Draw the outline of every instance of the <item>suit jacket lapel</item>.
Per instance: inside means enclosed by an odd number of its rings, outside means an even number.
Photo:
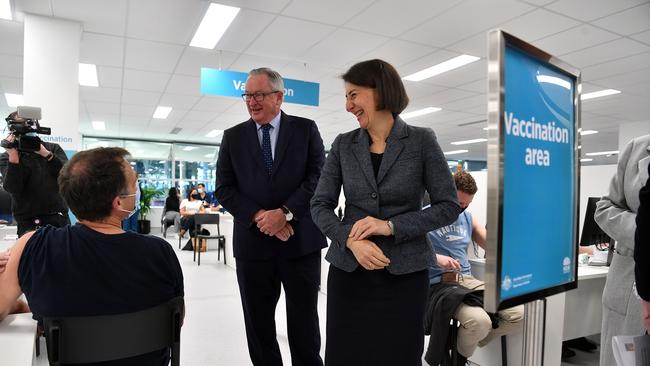
[[[383,179],[394,163],[403,149],[404,145],[401,139],[408,136],[406,125],[399,117],[396,117],[394,124],[389,135],[378,173],[377,178],[377,184],[380,184]]]
[[[370,159],[369,144],[369,138],[367,132],[360,128],[358,134],[352,146],[352,150],[360,166],[360,168],[368,182],[375,191],[377,190],[377,183],[375,179],[371,161]]]
[[[285,154],[291,138],[293,131],[291,127],[291,121],[285,113],[281,111],[281,117],[279,130],[279,134],[276,142],[273,165],[272,170],[272,176],[274,175],[278,168]]]
[[[253,146],[250,150],[254,160],[258,163],[260,169],[266,172],[266,168],[262,156],[262,152],[257,132],[257,125],[251,118],[247,127],[246,136],[246,140],[247,146]]]

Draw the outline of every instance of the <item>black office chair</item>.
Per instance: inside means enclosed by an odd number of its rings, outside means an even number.
[[[198,251],[198,265],[200,265],[201,246],[200,244],[205,240],[207,246],[207,239],[218,239],[218,260],[220,260],[220,253],[222,248],[224,252],[224,264],[226,264],[225,239],[225,236],[220,234],[220,228],[219,224],[220,214],[216,213],[209,214],[197,214],[194,216],[195,222],[195,232],[194,259],[196,262],[196,254]],[[217,235],[203,235],[200,226],[206,224],[212,224],[217,226]]]
[[[142,311],[123,314],[100,316],[72,317],[52,317],[44,318],[44,325],[49,363],[54,366],[70,363],[89,363],[102,362],[127,358],[145,354],[170,347],[171,351],[171,366],[180,366],[180,336],[184,302],[183,297],[177,297],[165,303]]]

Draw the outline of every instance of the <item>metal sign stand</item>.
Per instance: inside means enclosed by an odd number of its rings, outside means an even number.
[[[546,298],[537,300],[524,304],[523,346],[522,355],[522,365],[531,366],[543,366],[544,356],[545,319],[546,307]]]

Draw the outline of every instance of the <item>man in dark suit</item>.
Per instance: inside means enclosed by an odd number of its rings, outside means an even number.
[[[309,204],[319,178],[324,159],[323,143],[314,121],[284,114],[281,110],[284,89],[282,76],[267,67],[250,71],[243,96],[251,119],[224,131],[218,158],[215,196],[222,206],[234,216],[234,230],[233,239],[238,281],[243,308],[250,357],[254,365],[283,365],[276,337],[275,309],[283,286],[285,292],[288,335],[292,365],[323,365],[320,355],[320,335],[317,309],[318,291],[320,279],[320,251],[326,244],[326,239],[312,221]]]

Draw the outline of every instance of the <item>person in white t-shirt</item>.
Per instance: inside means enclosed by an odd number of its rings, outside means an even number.
[[[203,213],[204,211],[203,201],[200,200],[199,194],[194,188],[189,193],[187,198],[182,200],[180,204],[181,224],[181,231],[179,235],[182,237],[184,236],[185,232],[190,231],[190,236],[193,236],[194,225],[194,215],[197,213]]]

